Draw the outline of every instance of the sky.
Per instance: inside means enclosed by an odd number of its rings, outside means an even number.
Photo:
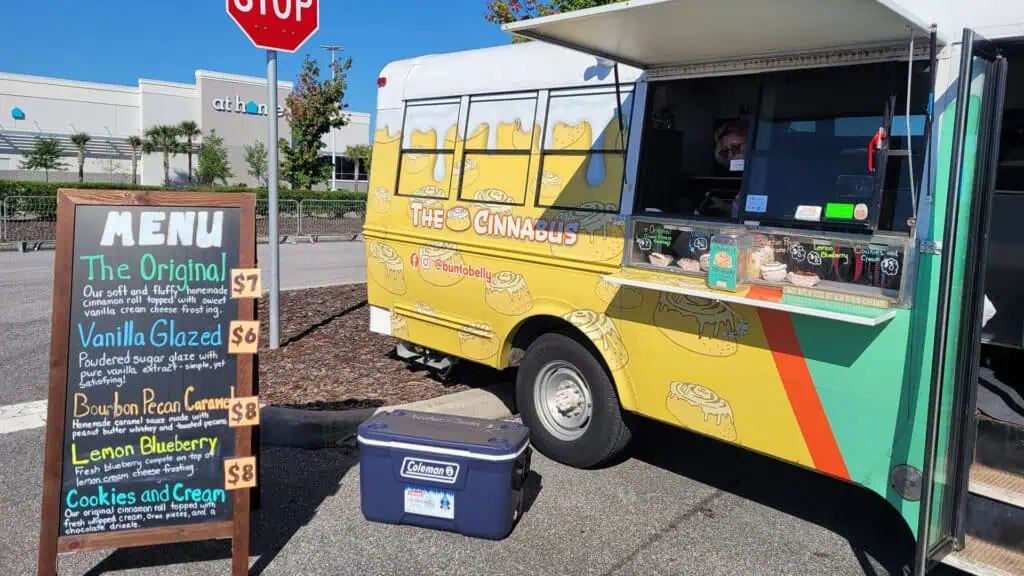
[[[0,0],[4,24],[0,39],[0,72],[26,74],[134,86],[139,78],[193,83],[196,69],[264,77],[266,73],[266,52],[254,47],[225,11],[225,0]],[[322,74],[327,73],[330,55],[318,47],[322,44],[340,44],[346,49],[342,54],[353,59],[345,100],[350,111],[373,112],[376,102],[376,79],[381,69],[390,61],[423,55],[506,44],[510,37],[485,19],[486,0],[321,0],[320,30],[295,54],[279,53],[279,79],[294,81],[307,52],[320,61]]]

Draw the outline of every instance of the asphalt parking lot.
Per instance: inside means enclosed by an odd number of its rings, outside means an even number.
[[[360,515],[358,451],[351,445],[317,451],[266,447],[262,454],[261,488],[264,506],[253,516],[252,574],[539,574],[700,574],[901,574],[912,553],[912,541],[900,518],[884,502],[859,488],[680,430],[643,420],[635,423],[636,436],[627,457],[603,469],[586,471],[567,468],[536,455],[529,485],[530,506],[511,535],[498,543],[410,527],[368,523]],[[52,254],[0,254],[0,406],[45,398]],[[0,547],[0,575],[35,573],[43,447],[42,427],[0,434],[0,507],[4,518]],[[228,542],[202,542],[75,554],[60,559],[60,574],[226,574],[230,565]],[[363,279],[361,244],[282,247],[283,286],[302,286]]]

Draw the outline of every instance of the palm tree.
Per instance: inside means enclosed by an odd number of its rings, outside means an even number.
[[[164,186],[170,186],[169,174],[170,170],[170,156],[178,153],[182,151],[182,143],[178,141],[179,131],[178,126],[166,125],[154,125],[145,131],[146,140],[143,145],[143,151],[148,154],[156,152],[162,152],[163,157],[164,179]]]
[[[77,149],[79,183],[84,182],[84,165],[86,153],[86,147],[91,138],[88,133],[83,132],[74,134],[70,138],[71,142],[75,145]]]
[[[143,139],[136,135],[133,135],[128,138],[128,143],[132,150],[132,181],[133,185],[138,185],[137,176],[137,164],[139,148],[143,146]]]
[[[193,139],[201,136],[202,132],[195,121],[183,121],[178,125],[178,129],[181,136],[185,137],[186,141],[186,152],[188,159],[188,179],[190,183],[193,181],[192,158],[193,148]]]

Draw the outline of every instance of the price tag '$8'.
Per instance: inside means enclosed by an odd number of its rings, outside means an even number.
[[[250,396],[248,397],[235,397],[230,400],[228,408],[228,422],[230,427],[245,427],[258,425],[260,420],[260,408],[258,396]]]
[[[225,490],[234,490],[255,487],[257,482],[256,477],[256,460],[254,456],[247,457],[224,459],[224,486]]]

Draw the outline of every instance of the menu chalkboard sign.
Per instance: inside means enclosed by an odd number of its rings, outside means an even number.
[[[229,400],[252,393],[252,356],[229,354],[232,321],[253,319],[253,300],[233,298],[230,290],[231,270],[254,268],[253,197],[230,194],[148,193],[62,191],[59,202],[51,373],[39,573],[51,573],[48,559],[54,552],[233,536],[238,511],[248,520],[247,491],[226,490],[224,459],[249,455],[251,436],[228,425]]]

